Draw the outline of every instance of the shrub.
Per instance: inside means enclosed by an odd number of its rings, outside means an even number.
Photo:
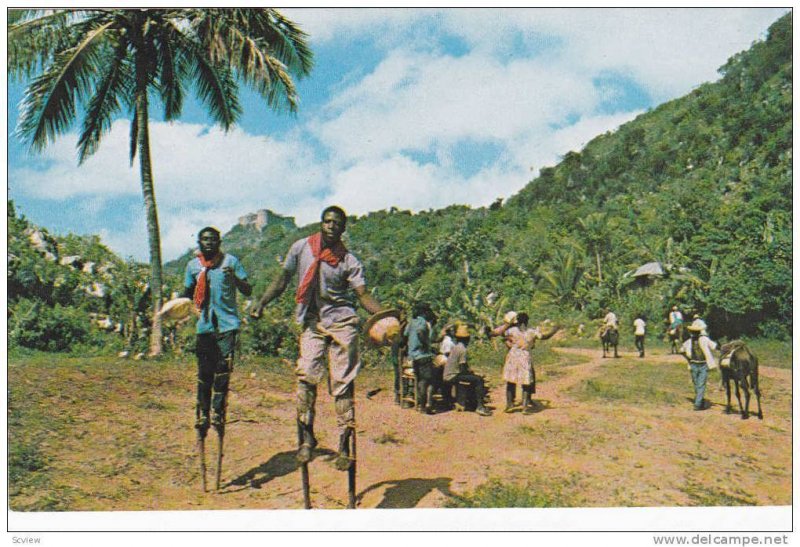
[[[289,321],[275,318],[277,312],[271,311],[259,320],[251,320],[246,328],[240,330],[241,350],[242,354],[268,355],[289,358],[296,356],[298,352],[298,337]]]
[[[28,299],[22,299],[10,310],[9,327],[9,344],[47,351],[67,351],[75,344],[85,342],[89,335],[89,322],[84,312],[81,310],[56,304],[50,307]]]

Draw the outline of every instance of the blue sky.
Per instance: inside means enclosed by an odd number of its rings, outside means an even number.
[[[354,215],[395,206],[416,211],[457,203],[482,206],[517,193],[543,167],[554,164],[569,150],[580,150],[592,137],[613,129],[664,101],[681,96],[702,83],[718,79],[717,69],[732,55],[750,46],[786,9],[534,9],[293,9],[282,10],[310,34],[316,65],[311,76],[299,82],[301,105],[297,116],[271,113],[255,94],[242,87],[243,117],[238,127],[226,134],[212,125],[196,103],[189,101],[179,122],[165,124],[156,112],[151,123],[151,145],[164,259],[172,259],[194,245],[196,229],[211,223],[227,231],[241,215],[263,208],[295,217],[300,225],[316,221],[321,208],[335,202]],[[147,241],[137,166],[128,167],[128,119],[119,118],[95,155],[78,168],[74,133],[66,134],[42,154],[34,155],[13,134],[23,87],[12,83],[8,90],[8,191],[20,211],[33,221],[57,233],[96,233],[120,255],[147,259]]]

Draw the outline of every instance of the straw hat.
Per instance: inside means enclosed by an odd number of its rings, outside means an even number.
[[[513,311],[509,311],[504,315],[503,319],[504,323],[509,324],[507,325],[512,325],[516,324],[518,315],[517,312]]]
[[[465,324],[457,324],[455,332],[455,338],[469,338],[470,334],[468,326]]]
[[[363,328],[369,342],[376,346],[388,346],[392,344],[400,334],[400,319],[401,310],[395,309],[383,310],[369,317]]]
[[[695,319],[692,324],[687,327],[687,330],[694,332],[703,332],[705,328],[701,322],[697,319]]]
[[[180,321],[188,317],[192,311],[193,305],[193,301],[189,298],[182,297],[170,300],[163,305],[157,314],[163,319],[171,321]]]

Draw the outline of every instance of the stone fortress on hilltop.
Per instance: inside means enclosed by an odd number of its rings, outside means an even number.
[[[285,217],[274,213],[267,209],[260,209],[253,213],[249,213],[238,218],[238,224],[244,227],[252,226],[261,231],[265,226],[278,224],[290,229],[296,228],[294,217]]]

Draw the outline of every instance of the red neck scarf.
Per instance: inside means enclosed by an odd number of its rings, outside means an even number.
[[[202,268],[198,276],[194,294],[194,303],[198,310],[202,309],[206,305],[209,298],[209,285],[207,279],[207,270],[218,267],[222,262],[224,258],[224,254],[220,251],[210,260],[206,260],[205,256],[200,251],[196,254]]]
[[[322,248],[322,234],[318,232],[308,237],[308,243],[310,247],[314,258],[313,262],[306,272],[304,277],[298,287],[296,294],[296,303],[307,303],[311,293],[312,285],[318,274],[320,263],[323,261],[335,268],[342,261],[348,252],[343,243],[339,241],[331,248]]]

